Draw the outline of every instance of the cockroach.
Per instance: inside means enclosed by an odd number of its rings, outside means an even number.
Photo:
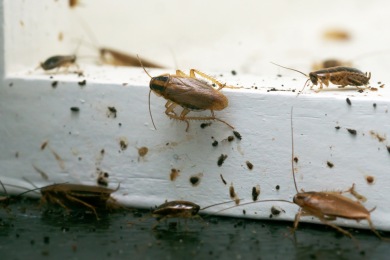
[[[106,47],[101,47],[93,31],[87,23],[83,19],[79,19],[79,21],[84,28],[86,32],[92,43],[84,42],[83,43],[90,48],[97,50],[99,53],[100,59],[102,63],[114,66],[122,66],[139,67],[140,65],[138,57],[134,55],[112,48]],[[142,59],[143,64],[147,67],[152,68],[164,68],[166,67],[156,63],[148,60]]]
[[[201,208],[199,205],[189,201],[179,200],[174,200],[176,201],[171,201],[163,203],[152,211],[152,216],[157,218],[157,223],[153,227],[154,230],[160,222],[169,218],[186,218],[184,219],[190,218],[194,219],[195,218],[202,220],[199,214],[198,214],[200,210],[204,210],[211,207],[228,203],[232,203],[229,201],[223,202],[211,205]]]
[[[300,73],[308,78],[303,87],[301,93],[309,80],[312,84],[311,89],[319,84],[319,88],[317,92],[321,90],[324,84],[327,88],[330,82],[331,83],[338,86],[338,88],[343,88],[347,86],[354,86],[361,90],[365,89],[359,87],[368,85],[371,77],[371,73],[369,72],[364,73],[359,70],[354,68],[341,66],[328,68],[315,71],[309,73],[309,75],[295,69],[290,68],[279,65],[275,63],[271,63],[277,66]]]
[[[101,61],[104,63],[115,66],[132,66],[139,67],[139,61],[137,57],[133,55],[129,54],[110,48],[104,47],[100,47],[102,48],[98,48],[100,56]],[[165,68],[165,67],[154,62],[144,59],[142,59],[142,62],[145,67],[154,68]]]
[[[59,70],[59,68],[63,67],[67,69],[69,66],[73,65],[77,67],[78,69],[78,65],[76,63],[76,59],[77,59],[76,55],[56,55],[50,57],[43,62],[40,63],[40,67],[44,70],[46,71],[55,69]]]
[[[195,69],[191,69],[189,76],[180,70],[176,70],[176,74],[163,74],[154,78],[148,73],[143,65],[141,60],[139,60],[140,64],[147,75],[151,78],[150,82],[149,103],[149,111],[154,128],[156,129],[150,109],[150,96],[152,91],[158,96],[164,97],[167,101],[165,105],[165,114],[172,119],[176,119],[187,123],[186,132],[189,128],[189,120],[216,120],[221,122],[233,129],[235,128],[225,121],[215,117],[214,112],[215,110],[219,111],[225,109],[228,105],[228,98],[219,91],[226,86],[225,85],[204,73]],[[205,110],[211,110],[211,116],[186,116],[191,111],[202,111]],[[196,74],[210,81],[218,86],[217,90],[210,84],[204,80],[196,77]],[[184,109],[178,116],[173,108],[180,106]]]
[[[80,184],[69,184],[66,183],[62,184],[55,184],[44,187],[40,189],[42,195],[41,199],[42,203],[46,203],[54,205],[58,205],[69,211],[73,208],[78,207],[82,207],[90,209],[95,215],[98,220],[97,210],[105,210],[109,208],[114,204],[111,203],[115,200],[110,195],[115,192],[119,189],[120,185],[119,184],[116,190],[107,188]]]
[[[356,192],[354,183],[347,191],[335,192],[322,191],[320,192],[314,191],[304,192],[306,191],[299,192],[295,177],[294,162],[293,124],[292,120],[293,108],[291,108],[291,136],[292,138],[291,143],[292,151],[291,164],[294,186],[297,193],[293,198],[293,202],[281,199],[270,199],[242,204],[239,206],[262,202],[277,202],[275,201],[285,202],[298,205],[300,207],[298,212],[295,217],[292,233],[298,228],[298,226],[301,216],[310,216],[315,217],[325,224],[333,228],[351,238],[354,238],[352,234],[346,230],[330,222],[338,218],[349,219],[358,221],[363,220],[367,221],[372,232],[378,237],[383,240],[390,240],[381,236],[372,223],[370,214],[377,208],[375,207],[369,211],[358,201],[366,199]],[[357,200],[357,201],[342,195],[342,194],[347,192],[351,193]]]

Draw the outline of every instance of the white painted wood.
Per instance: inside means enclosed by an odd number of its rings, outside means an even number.
[[[332,56],[348,59],[367,53],[372,53],[353,62],[363,70],[372,72],[371,86],[376,87],[388,81],[388,54],[385,50],[390,41],[386,28],[380,26],[386,19],[384,6],[389,4],[385,1],[354,1],[315,3],[311,1],[259,3],[241,4],[231,1],[216,1],[206,10],[202,1],[191,2],[185,9],[176,1],[130,4],[126,0],[108,4],[104,1],[81,1],[81,7],[69,9],[66,1],[1,1],[4,25],[1,29],[3,57],[1,61],[3,78],[0,90],[0,177],[9,192],[16,193],[32,187],[23,177],[38,186],[61,182],[96,184],[96,170],[102,148],[106,151],[99,167],[110,174],[110,187],[115,188],[120,182],[120,190],[113,195],[119,202],[136,207],[150,207],[168,200],[185,199],[203,206],[230,200],[229,187],[231,182],[243,203],[251,201],[252,186],[261,186],[260,199],[291,199],[296,192],[292,181],[290,111],[293,105],[295,154],[299,159],[296,170],[298,187],[307,190],[345,190],[355,183],[357,191],[368,199],[364,205],[369,209],[378,207],[371,215],[375,226],[383,230],[390,230],[388,219],[390,214],[388,166],[390,162],[390,154],[387,150],[389,132],[389,87],[358,93],[355,88],[338,89],[333,86],[319,93],[308,89],[298,97],[291,90],[300,90],[306,80],[302,75],[275,67],[269,60],[307,72],[311,63]],[[97,55],[85,45],[77,50],[84,77],[69,73],[48,74],[36,68],[40,61],[55,54],[73,54],[80,38],[90,41],[82,23],[88,23],[100,44],[122,49],[173,66],[172,50],[180,69],[197,68],[225,83],[243,88],[222,90],[229,100],[229,106],[224,111],[216,111],[216,116],[235,126],[243,140],[226,141],[233,131],[221,122],[213,122],[211,126],[201,130],[199,122],[191,122],[189,131],[185,133],[185,123],[171,120],[164,114],[165,99],[151,94],[151,110],[158,130],[153,129],[148,110],[149,79],[142,69],[96,65],[96,60],[85,56]],[[292,220],[299,207],[284,203],[263,203],[224,211],[219,213],[238,217],[269,218],[271,205],[280,205],[286,212],[272,219]],[[323,31],[332,26],[345,29],[354,36],[348,43],[327,42],[320,36]],[[337,220],[337,224],[367,228],[366,222]],[[191,175],[202,176],[200,184],[194,188],[189,181]],[[139,159],[137,148],[149,147],[148,155]],[[181,170],[175,182],[170,180],[171,168]],[[150,74],[174,73],[174,69],[150,70]],[[63,170],[49,149],[53,150],[63,159]],[[220,168],[216,162],[221,154],[229,155]],[[43,180],[33,165],[47,173],[49,180]],[[120,150],[119,140],[128,140],[128,149]],[[116,119],[108,114],[109,105],[117,109]],[[207,209],[207,213],[213,213],[230,205]],[[374,184],[367,184],[366,176],[374,176]],[[328,12],[321,15],[318,10],[334,10],[330,18]],[[247,168],[245,161],[253,162],[253,171]],[[70,111],[72,106],[81,108],[78,114]],[[39,149],[45,140],[50,145],[43,150]],[[356,136],[350,134],[346,128],[357,130]],[[213,139],[220,141],[217,147],[212,146]],[[235,77],[231,73],[232,68],[238,72]],[[346,101],[347,96],[352,101],[351,107]],[[328,161],[334,164],[333,169],[327,166]],[[386,139],[380,142],[375,134]],[[58,82],[56,88],[51,87],[54,81]],[[310,218],[302,218],[306,221],[317,221]],[[85,79],[86,86],[78,85]],[[61,32],[64,40],[57,39]],[[223,184],[221,174],[228,184]],[[207,111],[198,114],[208,115]]]

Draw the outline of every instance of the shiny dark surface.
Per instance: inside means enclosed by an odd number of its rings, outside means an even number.
[[[24,200],[20,201],[12,201],[8,209],[0,209],[0,251],[1,259],[136,259],[182,259],[190,257],[200,259],[385,259],[390,252],[390,243],[381,241],[369,231],[352,229],[348,229],[356,238],[359,245],[331,228],[317,225],[300,224],[295,237],[290,234],[291,222],[262,221],[208,216],[203,216],[204,221],[192,219],[183,220],[171,219],[160,223],[153,231],[152,227],[157,221],[151,217],[151,210],[128,210],[122,209],[116,212],[106,213],[99,213],[100,221],[96,220],[94,213],[76,212],[68,213],[60,208],[53,209],[40,206],[38,200]]]

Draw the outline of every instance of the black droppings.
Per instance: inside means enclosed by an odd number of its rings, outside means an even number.
[[[211,125],[213,123],[210,122],[208,123],[203,123],[199,126],[203,129]]]
[[[234,70],[231,71],[231,72],[233,76],[237,75],[237,72]]]
[[[221,154],[219,158],[218,159],[217,164],[218,166],[222,166],[222,165],[228,156],[225,154]]]
[[[234,140],[234,136],[228,136],[227,140],[230,142],[232,142]]]
[[[79,112],[80,110],[80,108],[78,107],[72,107],[69,109],[73,112]]]
[[[218,141],[214,140],[214,143],[213,141],[212,146],[216,147],[217,145],[218,147]]]
[[[58,83],[58,81],[53,81],[51,84],[52,87],[55,88],[57,87]]]
[[[85,79],[83,80],[78,82],[79,86],[85,86],[87,82]]]
[[[351,100],[348,98],[346,98],[346,101],[348,105],[352,105]]]
[[[200,183],[200,179],[199,176],[191,176],[189,180],[192,185],[192,186],[196,186]]]
[[[354,129],[347,128],[347,130],[350,134],[355,135],[357,134],[357,131]]]
[[[240,140],[242,139],[242,137],[240,133],[236,131],[233,131],[234,136]]]
[[[338,130],[341,128],[340,126],[336,126],[335,129]]]
[[[249,170],[252,170],[253,169],[253,165],[250,161],[246,161],[246,164]]]
[[[328,161],[327,160],[327,165],[329,168],[333,168],[334,166],[334,164],[332,162]]]
[[[276,185],[275,189],[278,190],[280,189],[280,186],[278,185]]]

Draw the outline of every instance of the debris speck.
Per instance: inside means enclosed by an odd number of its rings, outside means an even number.
[[[108,106],[107,109],[108,109],[107,116],[109,117],[113,116],[111,117],[115,118],[117,117],[117,111],[115,107]]]
[[[174,168],[172,168],[171,171],[170,175],[170,179],[171,181],[175,181],[180,174],[180,170],[178,170]]]
[[[368,184],[373,184],[374,180],[375,180],[373,176],[366,176],[366,180]]]
[[[213,123],[210,122],[208,123],[203,123],[199,126],[203,129],[211,125]]]

